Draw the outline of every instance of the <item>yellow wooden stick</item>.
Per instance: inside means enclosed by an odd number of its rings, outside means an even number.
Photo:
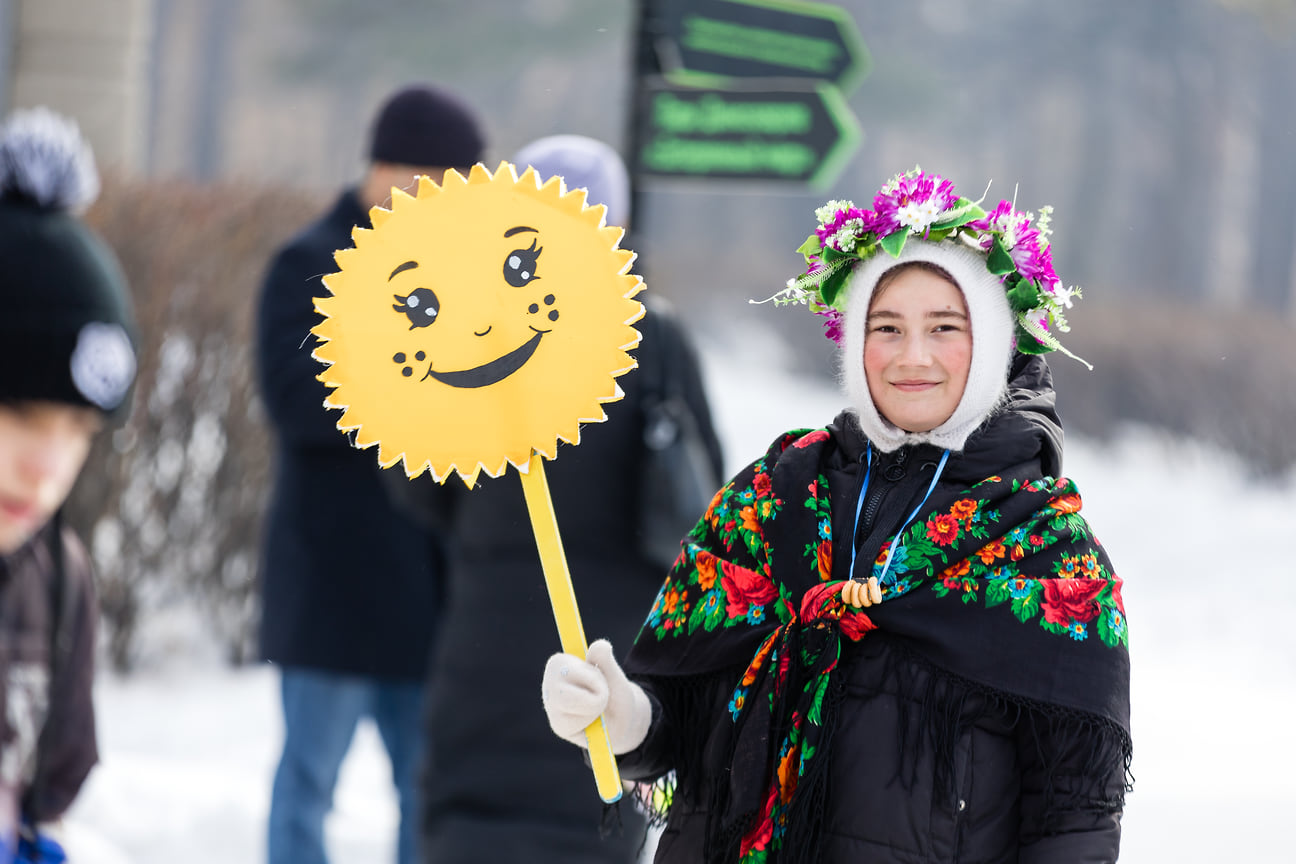
[[[585,660],[587,646],[543,466],[543,457],[533,452],[526,472],[519,472],[563,651]],[[619,800],[622,794],[622,787],[615,759],[601,717],[586,728],[590,758],[599,795],[607,804]]]

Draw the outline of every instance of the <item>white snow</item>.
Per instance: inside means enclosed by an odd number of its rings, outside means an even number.
[[[1110,445],[1072,439],[1067,470],[1084,494],[1086,512],[1127,583],[1124,594],[1131,621],[1136,788],[1126,806],[1122,862],[1292,861],[1287,817],[1296,805],[1296,736],[1291,731],[1296,708],[1296,593],[1286,588],[1296,574],[1289,548],[1296,535],[1296,477],[1264,484],[1249,479],[1244,467],[1219,450],[1131,428]],[[66,821],[74,864],[253,864],[264,861],[263,838],[268,792],[281,731],[277,710],[277,674],[268,667],[224,669],[200,646],[149,672],[123,679],[103,674],[96,690],[102,758]],[[747,356],[710,349],[704,356],[710,391],[733,469],[757,454],[783,429],[827,423],[840,402],[831,383],[782,375],[777,355]],[[391,861],[397,812],[387,763],[373,726],[363,725],[345,765],[327,830],[335,864]]]

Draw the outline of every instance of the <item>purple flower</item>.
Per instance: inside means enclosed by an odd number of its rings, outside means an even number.
[[[835,215],[817,228],[815,232],[822,245],[844,252],[854,251],[858,241],[870,233],[880,237],[894,229],[894,224],[884,220],[880,222],[875,212],[854,207],[836,211]]]
[[[990,211],[985,218],[968,222],[968,227],[979,232],[994,232],[1000,234],[1004,247],[1011,251],[1018,245],[1026,231],[1031,229],[1028,215],[1014,210],[1011,202],[1002,199],[994,210]],[[988,251],[994,239],[987,234],[980,239],[980,245]],[[1039,232],[1034,232],[1037,238]]]
[[[862,217],[866,231],[873,233],[877,238],[885,237],[899,227],[899,223],[895,219],[894,214],[889,215],[873,211],[862,211]]]
[[[1039,280],[1041,284],[1051,285],[1059,281],[1054,270],[1051,257],[1051,247],[1047,246],[1041,247],[1038,232],[1033,227],[1026,229],[1019,234],[1016,244],[1010,248],[1009,253],[1018,271],[1024,278]]]
[[[829,307],[825,310],[817,310],[816,314],[823,316],[825,336],[841,346],[844,342],[843,315],[837,309]]]
[[[940,214],[952,207],[958,201],[952,182],[937,175],[929,175],[919,172],[914,175],[902,174],[875,196],[874,207],[880,221],[886,226],[878,235],[885,236],[901,226],[922,231],[939,219]]]

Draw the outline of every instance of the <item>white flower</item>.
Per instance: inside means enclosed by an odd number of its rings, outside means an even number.
[[[911,202],[898,210],[897,217],[899,222],[914,231],[922,232],[938,218],[939,214],[936,203],[932,198],[922,202]]]
[[[1073,307],[1072,298],[1078,296],[1078,291],[1073,287],[1068,287],[1059,282],[1052,288],[1052,292],[1058,303],[1063,307],[1068,309]]]
[[[815,210],[815,215],[818,222],[821,226],[831,222],[839,211],[850,209],[854,207],[853,201],[832,200]]]
[[[857,218],[848,220],[841,227],[830,239],[831,245],[843,252],[850,252],[855,249],[859,236],[862,232],[864,227],[862,219]]]

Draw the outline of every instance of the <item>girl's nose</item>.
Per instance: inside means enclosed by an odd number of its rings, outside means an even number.
[[[903,365],[924,366],[929,364],[931,355],[924,334],[911,333],[904,338],[901,349],[900,361]]]

